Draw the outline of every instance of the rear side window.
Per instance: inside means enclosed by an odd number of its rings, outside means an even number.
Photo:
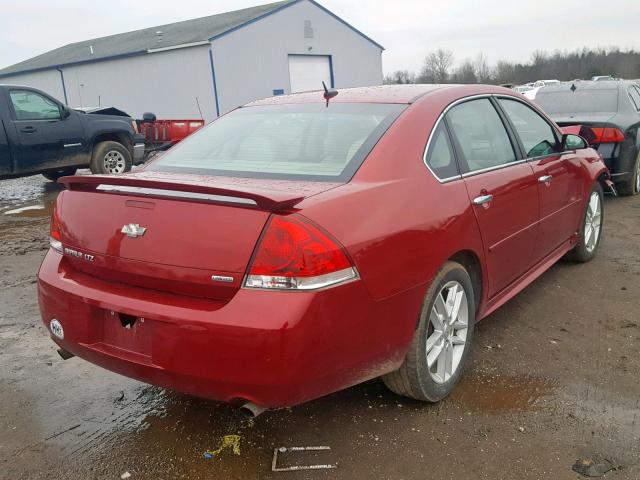
[[[536,94],[535,101],[548,115],[565,115],[577,113],[616,113],[618,110],[618,88],[600,89],[589,88],[585,89],[578,86],[574,92],[568,86],[566,90],[559,90],[545,91],[548,89],[542,89]]]
[[[10,97],[16,116],[16,120],[53,120],[61,118],[59,106],[54,102],[43,96],[32,91],[26,90],[10,90]]]
[[[334,103],[328,105],[318,104],[284,104],[264,106],[243,107],[222,117],[179,144],[150,165],[147,170],[191,173],[209,175],[257,178],[313,180],[324,181],[348,181],[358,169],[375,144],[406,106],[392,104]]]
[[[631,98],[633,105],[634,106],[636,110],[640,110],[640,93],[636,86],[631,86],[629,89],[629,94]]]
[[[527,158],[533,158],[552,154],[557,151],[557,139],[551,126],[534,110],[518,101],[506,99],[499,99],[500,104],[511,121],[524,147],[525,153]]]
[[[435,175],[442,180],[450,178],[459,175],[458,169],[451,144],[443,122],[441,122],[438,126],[429,145],[429,149],[426,156],[426,163]]]
[[[472,172],[503,165],[516,161],[516,156],[514,150],[502,121],[489,99],[480,99],[466,102],[452,108],[447,114],[447,120],[456,141],[460,148],[467,171]]]

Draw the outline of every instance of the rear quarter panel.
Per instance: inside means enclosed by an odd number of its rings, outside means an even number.
[[[378,143],[350,183],[306,200],[300,204],[304,214],[328,230],[344,245],[354,261],[363,280],[374,299],[381,300],[413,288],[418,288],[425,292],[430,281],[449,258],[458,252],[465,250],[473,251],[482,263],[482,248],[478,227],[462,180],[442,184],[432,175],[423,162],[424,151],[433,125],[446,105],[459,95],[444,92],[440,95],[430,94],[427,101],[419,101],[409,107],[396,121]]]

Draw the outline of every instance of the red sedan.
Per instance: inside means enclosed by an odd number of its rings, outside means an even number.
[[[320,91],[256,101],[216,120],[138,172],[121,176],[66,177],[52,219],[50,248],[39,272],[39,302],[43,320],[64,356],[76,355],[120,374],[202,397],[262,407],[294,405],[379,376],[393,392],[434,403],[448,395],[459,380],[472,343],[475,322],[493,312],[567,254],[581,262],[593,258],[602,233],[602,192],[610,177],[604,163],[580,136],[563,134],[547,116],[520,95],[500,87],[415,85],[348,89],[325,101]]]

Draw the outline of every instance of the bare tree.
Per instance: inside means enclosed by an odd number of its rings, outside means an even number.
[[[449,71],[453,64],[454,57],[452,52],[448,50],[439,49],[435,52],[429,53],[426,57],[418,79],[423,83],[446,83],[449,77]]]
[[[491,69],[488,63],[487,56],[483,53],[479,53],[474,63],[474,72],[478,83],[489,83],[491,80]]]
[[[385,76],[384,80],[384,84],[410,84],[415,83],[416,79],[414,73],[407,70],[398,70]]]
[[[455,83],[467,84],[471,84],[478,83],[475,70],[475,66],[473,62],[469,60],[465,60],[462,64],[458,66],[455,71],[451,76],[451,80]]]
[[[515,80],[515,66],[511,63],[504,61],[498,61],[494,70],[494,75],[492,80],[498,84],[502,84],[513,83]]]

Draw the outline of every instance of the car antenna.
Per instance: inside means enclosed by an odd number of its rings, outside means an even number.
[[[326,101],[326,106],[328,107],[330,99],[331,99],[337,96],[339,92],[335,89],[328,89],[324,81],[322,81],[323,89],[324,87],[324,92],[323,96]]]

